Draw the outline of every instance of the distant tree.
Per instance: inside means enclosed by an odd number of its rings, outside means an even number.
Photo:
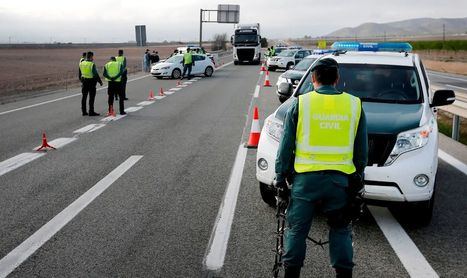
[[[213,51],[220,50],[226,50],[227,36],[226,32],[221,34],[215,34],[213,40],[212,45],[212,49]]]
[[[268,47],[268,42],[267,38],[263,37],[262,36],[260,43],[261,43],[261,47]]]

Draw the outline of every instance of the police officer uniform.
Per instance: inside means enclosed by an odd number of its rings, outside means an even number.
[[[96,84],[98,83],[102,86],[102,82],[99,76],[96,66],[93,61],[93,53],[88,51],[86,60],[79,62],[79,78],[82,83],[82,96],[81,107],[83,116],[87,115],[92,116],[98,116],[99,114],[95,112],[94,108],[94,104],[96,93]],[[87,112],[86,105],[88,94],[89,96],[89,115]]]
[[[113,104],[115,95],[119,95],[119,109],[121,115],[125,115],[124,108],[124,97],[122,87],[122,83],[123,67],[121,63],[116,61],[116,57],[111,57],[111,59],[104,67],[104,71],[103,75],[108,82],[108,99],[109,111],[110,113],[110,108]]]
[[[128,99],[126,95],[127,76],[127,60],[125,56],[123,54],[123,50],[119,51],[119,55],[116,57],[116,61],[122,64],[123,72],[122,76],[121,77],[121,88],[124,100],[128,100]],[[118,97],[116,94],[116,99],[118,99]]]
[[[191,77],[192,68],[194,65],[193,56],[190,48],[188,48],[186,52],[183,56],[183,65],[184,63],[183,73],[181,77],[182,80],[184,78],[186,73],[188,74],[188,79],[192,78]]]
[[[355,173],[362,174],[367,162],[367,140],[366,119],[359,99],[349,94],[339,92],[333,85],[322,85],[311,92],[299,96],[293,103],[287,113],[284,125],[284,134],[281,140],[276,160],[276,180],[278,184],[285,184],[285,180],[291,181],[292,185],[286,218],[288,223],[285,235],[285,252],[283,258],[283,262],[286,269],[286,277],[299,277],[306,251],[306,241],[318,201],[327,218],[330,229],[329,236],[331,265],[335,268],[337,277],[351,277],[354,264],[350,221],[344,216],[345,208],[349,201],[347,189],[349,185],[349,175]],[[312,71],[325,68],[338,68],[338,63],[334,59],[326,58],[319,61],[313,66]]]

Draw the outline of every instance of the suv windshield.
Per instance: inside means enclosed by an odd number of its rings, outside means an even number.
[[[181,61],[182,57],[183,56],[176,55],[178,56],[173,56],[166,60],[165,62],[168,63],[176,63]]]
[[[343,91],[358,97],[363,101],[373,102],[412,104],[422,102],[422,94],[419,76],[413,67],[404,66],[382,65],[356,64],[339,64],[339,71],[340,77],[337,86],[338,91]],[[304,94],[313,90],[310,71],[298,90],[298,94]]]
[[[279,52],[281,53],[276,56],[287,57],[293,57],[297,51],[289,50],[285,50],[281,52]]]
[[[307,71],[308,69],[311,65],[316,59],[317,58],[305,58],[296,65],[293,69],[293,70],[302,71]]]

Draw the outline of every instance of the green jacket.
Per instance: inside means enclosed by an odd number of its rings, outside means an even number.
[[[296,98],[287,112],[284,123],[284,133],[277,154],[275,168],[277,181],[282,181],[289,177],[294,178],[294,184],[295,190],[292,191],[298,193],[302,191],[306,191],[306,184],[311,183],[315,183],[319,181],[319,173],[314,172],[299,174],[294,173],[294,168],[296,132],[298,120],[298,100]],[[364,170],[367,164],[368,156],[368,143],[366,119],[363,109],[362,111],[354,144],[353,161],[358,173],[363,173]],[[341,94],[332,86],[323,86],[315,90],[315,91],[322,94]],[[343,186],[347,186],[345,175],[335,171],[335,175],[337,182],[342,182]]]

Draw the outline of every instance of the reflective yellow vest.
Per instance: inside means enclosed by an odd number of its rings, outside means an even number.
[[[353,161],[353,151],[355,138],[361,113],[361,104],[360,99],[349,94],[345,93],[333,95],[320,94],[315,91],[299,96],[298,124],[297,125],[295,159],[294,168],[297,173],[331,170],[341,171],[346,174],[350,174],[356,171]]]
[[[124,64],[125,56],[117,56],[116,59],[116,61],[122,64],[122,65]],[[125,70],[126,70],[126,66],[122,69]]]
[[[83,78],[90,79],[94,78],[93,69],[94,63],[90,61],[85,60],[81,62],[80,61],[79,67]]]
[[[122,66],[120,62],[114,61],[110,61],[104,66],[109,77],[117,77],[120,72],[121,66]],[[117,79],[113,80],[115,82],[119,82],[121,81],[121,77],[120,75]],[[107,78],[106,78],[107,81],[113,81]]]
[[[193,57],[191,51],[186,53],[185,53],[183,57],[184,57],[184,64],[192,64],[192,61]]]

